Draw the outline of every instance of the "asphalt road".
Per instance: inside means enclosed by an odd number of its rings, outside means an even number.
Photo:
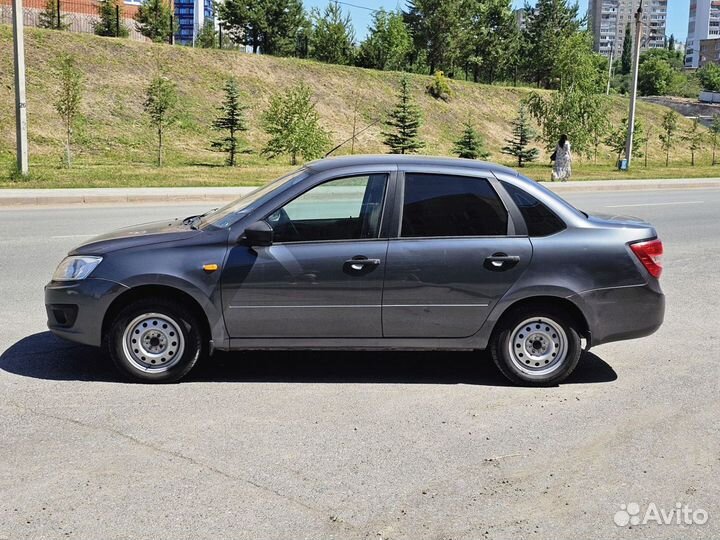
[[[633,538],[710,538],[720,536],[720,434],[719,430],[720,286],[720,189],[658,192],[586,193],[567,197],[585,210],[641,216],[655,223],[666,246],[664,284],[668,306],[665,325],[651,338],[597,347],[583,358],[571,380],[557,388],[531,389],[507,386],[486,355],[463,353],[260,353],[223,355],[199,366],[183,384],[160,386],[122,384],[94,349],[61,342],[46,332],[42,288],[66,250],[90,235],[139,221],[196,213],[202,206],[73,207],[61,209],[0,209],[0,538],[286,539]],[[669,513],[679,503],[708,512],[706,524],[616,526],[614,514],[629,503],[639,503],[642,518],[650,502]]]

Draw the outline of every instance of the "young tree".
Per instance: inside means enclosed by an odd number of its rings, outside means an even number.
[[[206,19],[195,40],[195,46],[201,48],[214,48],[219,47],[218,34],[215,29],[214,21],[210,19]]]
[[[459,158],[474,159],[488,159],[489,153],[485,151],[482,138],[475,128],[469,120],[464,123],[464,130],[462,136],[454,144],[453,151]]]
[[[663,150],[666,152],[666,168],[669,164],[669,155],[673,145],[673,139],[678,127],[678,116],[674,111],[670,110],[663,116],[662,125],[662,132],[659,136]]]
[[[714,114],[712,120],[710,127],[712,147],[712,164],[714,167],[717,163],[716,156],[716,151],[718,139],[718,135],[720,135],[720,114]]]
[[[59,13],[59,0],[47,0],[45,7],[39,14],[38,19],[38,26],[41,28],[59,30],[67,30],[70,24],[65,21],[66,16]]]
[[[426,89],[427,93],[436,99],[441,99],[447,102],[454,94],[449,80],[442,71],[436,71],[433,75],[432,80],[427,84]]]
[[[177,29],[172,17],[173,13],[171,5],[167,0],[143,0],[134,17],[137,31],[152,41],[158,43],[169,42],[172,35]]]
[[[61,56],[55,70],[55,76],[59,85],[59,89],[55,103],[55,108],[62,120],[65,131],[65,161],[68,168],[72,166],[72,148],[71,150],[73,128],[79,113],[83,90],[83,80],[82,73],[76,65],[74,57],[70,56]]]
[[[408,67],[413,45],[412,38],[400,12],[388,12],[381,8],[373,14],[373,21],[370,27],[368,36],[360,47],[357,60],[358,66],[383,70],[404,70]]]
[[[390,153],[397,154],[415,153],[424,147],[425,143],[420,140],[418,134],[422,119],[420,110],[412,98],[409,80],[407,76],[403,76],[400,81],[400,91],[398,95],[398,102],[389,113],[385,123],[387,129],[383,132],[384,144],[390,147]]]
[[[695,166],[695,153],[703,148],[704,140],[705,136],[700,125],[697,117],[693,119],[692,127],[682,136],[682,140],[686,142],[691,153],[691,166]]]
[[[536,160],[538,156],[538,149],[529,146],[531,142],[535,139],[535,134],[529,125],[524,105],[520,105],[519,112],[517,117],[512,123],[512,138],[505,140],[509,144],[501,149],[501,153],[513,156],[517,158],[518,167],[523,167],[526,162],[531,162]]]
[[[626,25],[624,37],[623,46],[621,57],[621,66],[620,73],[624,75],[629,74],[632,68],[632,57],[633,39],[631,25],[628,21]]]
[[[416,63],[421,57],[427,62],[428,72],[433,73],[438,70],[444,71],[452,78],[460,62],[462,26],[463,0],[410,0],[407,4],[406,20],[414,40]]]
[[[129,31],[125,25],[118,19],[119,0],[100,0],[98,6],[98,12],[99,20],[92,23],[95,35],[109,37],[129,37]]]
[[[231,77],[226,83],[224,87],[224,91],[225,95],[221,106],[218,107],[219,115],[213,123],[212,127],[219,131],[225,131],[226,135],[222,140],[213,142],[212,147],[217,150],[228,153],[227,164],[233,167],[236,163],[236,157],[238,146],[238,133],[247,131],[248,127],[245,115],[246,106],[241,103],[239,91],[235,79]]]
[[[606,97],[591,91],[584,90],[579,86],[575,86],[547,95],[534,93],[527,99],[528,111],[533,118],[538,122],[542,129],[542,138],[547,150],[553,150],[561,134],[566,134],[577,153],[589,155],[594,145],[593,134],[597,125],[606,119],[609,108],[609,103]]]
[[[175,120],[175,109],[178,98],[174,82],[162,75],[156,75],[152,80],[146,91],[146,98],[144,104],[144,110],[149,117],[151,123],[156,130],[158,146],[157,149],[157,166],[162,168],[163,162],[164,136],[166,128],[172,124]]]
[[[628,121],[625,117],[619,126],[608,134],[604,142],[617,155],[617,161],[619,161],[621,156],[625,151],[626,148]],[[643,157],[644,154],[642,150],[647,138],[642,123],[637,119],[634,125],[633,146],[633,157]]]
[[[568,5],[567,0],[539,0],[533,9],[528,6],[526,26],[523,37],[523,47],[527,73],[535,80],[538,87],[543,86],[548,89],[552,86],[557,57],[559,53],[569,47],[567,40],[578,32],[583,21],[578,18],[579,4]]]
[[[317,8],[312,14],[314,25],[310,41],[310,53],[313,58],[328,63],[346,65],[352,64],[354,57],[354,42],[355,36],[349,13],[345,15],[337,2],[330,2],[325,9],[322,16]]]
[[[279,155],[289,154],[291,158],[291,164],[295,165],[299,156],[306,160],[314,159],[321,156],[329,144],[330,140],[329,134],[319,125],[319,115],[311,99],[311,89],[304,84],[300,84],[283,95],[277,94],[271,98],[269,107],[263,114],[261,120],[263,129],[270,135],[270,139],[262,151],[269,159]]]

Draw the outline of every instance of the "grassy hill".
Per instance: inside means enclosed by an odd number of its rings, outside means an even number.
[[[354,112],[357,108],[359,129],[383,116],[394,103],[400,74],[324,64],[305,60],[251,55],[235,51],[194,49],[27,28],[26,33],[27,86],[32,178],[21,185],[36,186],[183,185],[228,185],[261,183],[289,168],[287,159],[267,160],[258,154],[267,136],[257,127],[260,113],[267,105],[271,95],[304,80],[313,90],[322,121],[336,144],[350,137]],[[423,92],[429,77],[412,75],[414,93],[425,117],[421,135],[427,143],[426,153],[450,155],[453,141],[459,136],[462,122],[470,117],[482,133],[493,160],[511,165],[511,158],[500,153],[518,105],[532,89],[482,85],[454,80],[455,97],[448,103],[435,100]],[[61,53],[75,55],[84,74],[86,90],[76,134],[76,164],[70,171],[61,167],[63,129],[52,105],[56,89],[51,67]],[[247,149],[236,168],[223,167],[224,156],[210,150],[210,141],[219,136],[209,127],[221,98],[224,79],[234,74],[250,107],[248,112],[251,128],[246,137]],[[144,89],[160,65],[171,74],[179,86],[181,118],[168,134],[167,168],[154,168],[154,134],[142,112]],[[14,123],[11,27],[0,24],[0,187],[20,185],[11,181],[14,145]],[[650,164],[665,163],[658,139],[664,107],[640,102],[639,117],[650,134]],[[706,173],[702,166],[688,172],[689,153],[679,149],[672,168],[635,168],[634,175],[664,177]],[[612,167],[614,158],[604,150],[597,165],[580,161],[575,169],[578,178],[621,177]],[[360,153],[381,153],[387,150],[382,144],[380,123],[361,134],[354,150]],[[618,122],[626,113],[628,101],[619,97],[613,99],[613,121]],[[531,176],[548,178],[547,154],[542,155],[542,164],[527,169]],[[337,153],[349,153],[348,145]]]

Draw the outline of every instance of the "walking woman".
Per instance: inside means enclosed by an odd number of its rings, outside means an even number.
[[[551,181],[566,181],[570,178],[572,171],[572,159],[570,142],[568,140],[567,135],[562,134],[555,150],[551,158],[554,161],[551,174]]]

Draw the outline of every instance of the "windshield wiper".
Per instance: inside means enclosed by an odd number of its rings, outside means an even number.
[[[182,221],[183,225],[189,225],[191,229],[198,230],[198,225],[202,219],[204,217],[217,210],[217,208],[214,208],[202,214],[187,217]]]

